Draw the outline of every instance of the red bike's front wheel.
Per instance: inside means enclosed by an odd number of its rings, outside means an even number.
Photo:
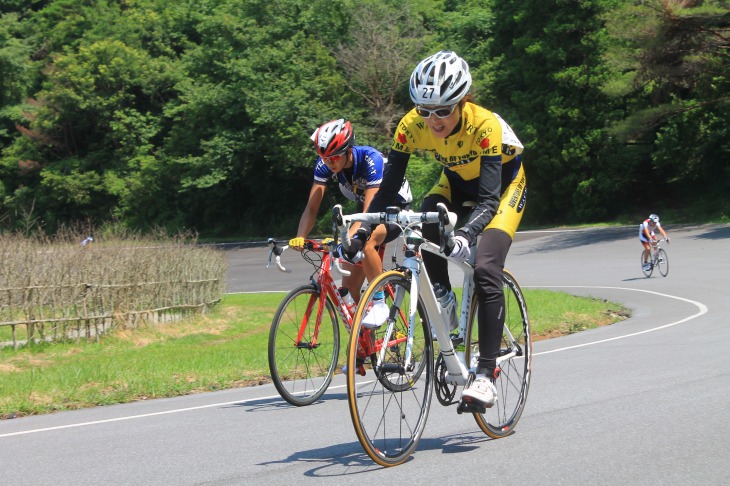
[[[339,355],[340,341],[338,319],[334,304],[313,285],[305,285],[292,290],[279,305],[271,325],[268,347],[268,362],[273,383],[280,394],[287,402],[297,406],[309,405],[319,399],[327,389],[335,372]],[[319,324],[316,322],[320,299],[325,299]]]

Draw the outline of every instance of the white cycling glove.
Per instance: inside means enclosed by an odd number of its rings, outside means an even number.
[[[470,255],[469,241],[465,237],[457,235],[453,238],[454,246],[449,256],[450,257],[460,262],[466,262]]]

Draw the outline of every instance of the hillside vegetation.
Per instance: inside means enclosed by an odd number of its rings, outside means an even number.
[[[454,50],[471,64],[475,100],[506,118],[524,144],[529,195],[524,224],[579,223],[621,219],[634,220],[657,211],[669,222],[703,219],[727,220],[730,210],[730,126],[728,37],[730,22],[727,0],[279,0],[7,0],[0,3],[0,224],[7,231],[37,226],[51,233],[67,222],[88,221],[97,225],[112,219],[139,230],[161,225],[172,230],[193,229],[205,235],[291,235],[308,193],[315,159],[309,136],[318,125],[341,116],[354,122],[358,144],[371,144],[387,153],[394,124],[411,107],[406,80],[419,59],[444,48]],[[428,154],[421,154],[410,163],[408,176],[419,199],[435,180],[433,164]],[[330,190],[321,210],[331,207],[337,190]],[[317,229],[329,227],[325,216]]]

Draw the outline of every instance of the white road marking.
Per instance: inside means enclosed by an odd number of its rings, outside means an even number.
[[[688,321],[703,315],[708,312],[708,307],[700,302],[680,297],[648,290],[622,287],[594,286],[531,286],[523,288],[543,288],[547,289],[562,288],[606,289],[642,292],[683,301],[695,305],[700,311],[688,317],[666,324],[645,330],[614,337],[556,349],[537,353],[533,353],[534,356],[543,355],[607,342],[635,336],[668,328]]]
[[[230,401],[192,407],[162,411],[108,419],[70,424],[64,425],[16,432],[0,434],[0,438],[27,434],[50,431],[109,423],[149,417],[176,413],[203,409],[219,407],[230,405],[239,405],[251,401],[277,398],[281,395],[277,394],[266,397],[258,397],[254,399]]]
[[[542,288],[546,289],[559,288],[608,289],[649,293],[686,302],[695,305],[700,311],[686,318],[653,328],[611,338],[535,353],[534,356],[548,354],[607,342],[643,334],[656,331],[677,325],[703,315],[708,312],[708,307],[699,302],[684,298],[648,290],[618,287],[584,286],[526,286],[522,288]],[[129,416],[50,427],[0,434],[0,438],[44,432],[102,424],[150,417],[231,405],[238,405],[253,401],[279,398],[278,394],[270,396],[216,403],[198,406]],[[332,390],[345,387],[345,385],[331,386]]]

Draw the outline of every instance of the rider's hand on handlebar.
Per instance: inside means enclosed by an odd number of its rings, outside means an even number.
[[[304,245],[305,241],[303,237],[296,237],[289,240],[289,246],[293,248],[302,248]]]
[[[346,250],[342,244],[339,245],[336,251],[339,257],[350,263],[358,263],[364,258],[363,249],[369,236],[369,234],[366,228],[360,227],[350,241],[349,247]]]
[[[470,255],[469,241],[463,236],[458,235],[453,238],[454,246],[451,252],[448,256],[460,262],[466,262]]]

